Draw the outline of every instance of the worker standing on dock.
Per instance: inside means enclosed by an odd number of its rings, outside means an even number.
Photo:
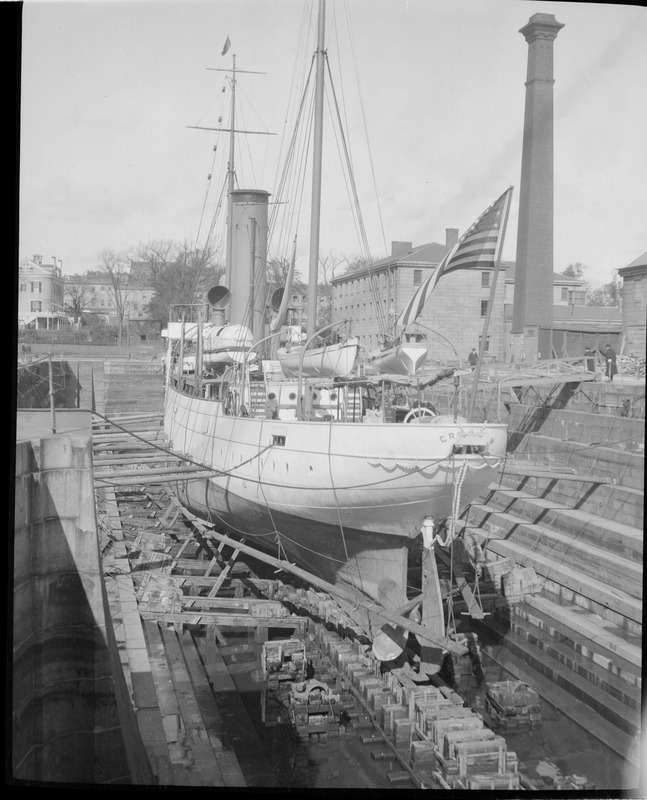
[[[616,354],[610,344],[607,344],[605,353],[606,367],[606,373],[611,383],[613,381],[613,377],[617,372],[617,367]]]

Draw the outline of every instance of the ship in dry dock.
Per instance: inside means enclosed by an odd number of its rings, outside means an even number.
[[[178,309],[179,322],[168,326],[169,348],[164,428],[173,447],[214,472],[211,477],[177,484],[178,499],[187,509],[226,532],[351,592],[393,611],[405,605],[408,556],[411,542],[425,532],[426,547],[433,547],[436,527],[455,512],[458,501],[467,502],[486,486],[504,463],[506,442],[505,424],[474,422],[457,412],[438,416],[421,398],[424,387],[447,377],[447,373],[358,377],[354,357],[349,363],[340,355],[353,346],[351,336],[326,343],[326,329],[316,330],[315,314],[308,316],[308,339],[291,353],[292,370],[272,372],[271,350],[278,326],[276,318],[268,320],[268,293],[265,277],[268,220],[267,191],[229,189],[229,286],[214,287],[209,294],[211,305],[198,320],[184,321],[187,310]],[[446,255],[434,274],[434,283],[448,271],[498,266],[512,188],[496,199]],[[311,231],[310,290],[317,291],[318,235],[321,183],[322,91],[316,91],[315,156],[312,205],[315,210]],[[315,57],[317,87],[326,68],[324,2],[320,3]],[[424,617],[436,619],[435,644],[445,638],[439,587],[428,595]],[[403,327],[416,318],[433,287],[427,283],[412,297]],[[194,345],[192,374],[186,374],[186,354],[190,339]],[[381,628],[362,611],[364,627],[375,636]],[[228,311],[227,324],[216,325],[206,314],[221,317]],[[285,353],[278,352],[278,363],[288,361]],[[206,359],[211,374],[202,376]]]

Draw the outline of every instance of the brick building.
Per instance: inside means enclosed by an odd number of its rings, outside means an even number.
[[[56,329],[70,325],[64,306],[64,282],[60,260],[53,256],[53,263],[44,265],[42,255],[36,254],[31,258],[26,258],[19,268],[18,319],[19,328],[48,329]]]
[[[458,239],[458,229],[446,229],[445,244],[432,243],[415,247],[409,242],[393,242],[391,255],[366,268],[339,276],[332,281],[332,321],[350,320],[352,334],[359,337],[361,345],[368,351],[377,349],[383,330],[392,331],[395,320],[417,288],[438,265],[447,251]],[[465,360],[472,347],[479,349],[494,278],[494,269],[459,270],[444,276],[437,285],[418,320],[406,330],[412,338],[426,338],[430,345],[430,362]],[[511,355],[511,335],[515,274],[515,262],[502,261],[496,285],[485,351],[489,360],[508,361]],[[553,272],[553,304],[570,313],[574,307],[585,307],[585,294],[583,281]]]
[[[622,301],[623,315],[623,333],[624,339],[623,354],[639,358],[645,358],[646,350],[647,288],[647,251],[626,267],[617,270],[623,281]]]

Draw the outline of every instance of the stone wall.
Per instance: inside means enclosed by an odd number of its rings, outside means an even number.
[[[136,725],[112,629],[102,573],[96,526],[89,429],[87,435],[54,436],[16,444],[13,612],[12,777],[19,780],[91,784],[150,783],[150,773]]]

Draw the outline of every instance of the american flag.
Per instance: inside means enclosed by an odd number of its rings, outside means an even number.
[[[494,266],[497,262],[503,240],[505,225],[513,187],[509,187],[477,220],[448,252],[434,272],[426,279],[412,296],[396,321],[396,325],[407,327],[415,321],[422,311],[432,291],[441,277],[451,272],[462,269],[481,269]]]

